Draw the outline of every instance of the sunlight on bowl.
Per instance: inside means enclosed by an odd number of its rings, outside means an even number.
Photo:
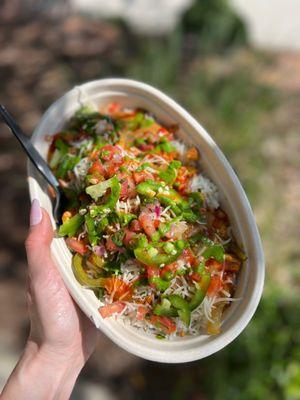
[[[262,294],[264,279],[264,258],[260,239],[253,214],[246,196],[236,175],[221,151],[201,125],[186,111],[170,98],[155,88],[140,82],[123,79],[104,79],[90,82],[74,88],[53,104],[44,115],[33,134],[32,141],[41,154],[46,157],[48,146],[45,136],[54,134],[62,128],[66,122],[81,105],[90,105],[96,108],[100,105],[115,101],[129,107],[141,107],[150,111],[161,121],[166,124],[179,123],[178,136],[186,143],[196,145],[200,151],[202,160],[201,164],[207,174],[219,186],[222,206],[229,215],[238,242],[244,249],[248,257],[241,271],[235,296],[242,299],[230,305],[225,314],[221,335],[213,336],[204,335],[166,340],[159,340],[113,319],[103,320],[98,311],[99,301],[91,290],[82,287],[76,280],[73,274],[71,264],[71,254],[62,238],[54,238],[52,245],[52,255],[70,293],[81,309],[101,331],[122,348],[143,358],[155,361],[173,363],[187,362],[203,358],[220,350],[234,340],[243,330],[252,318]],[[51,203],[46,190],[46,185],[29,162],[28,169],[30,197],[39,199],[42,206],[51,214]],[[53,228],[56,226],[52,217]]]

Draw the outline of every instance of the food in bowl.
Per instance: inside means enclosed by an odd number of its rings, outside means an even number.
[[[234,295],[239,272],[246,257],[235,240],[229,218],[220,206],[218,188],[201,170],[201,156],[195,147],[188,148],[176,138],[177,125],[165,126],[146,110],[125,108],[116,103],[111,103],[96,112],[84,107],[78,110],[64,129],[52,137],[48,155],[48,161],[68,199],[69,203],[62,217],[62,224],[58,230],[58,235],[65,237],[67,245],[73,254],[72,268],[78,283],[93,290],[101,303],[99,311],[103,318],[115,317],[159,338],[182,337],[187,335],[218,334],[221,329],[223,311],[236,299]]]

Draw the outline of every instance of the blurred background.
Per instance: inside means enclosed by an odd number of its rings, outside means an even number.
[[[161,365],[136,358],[118,348],[105,337],[101,337],[97,350],[84,369],[77,383],[72,399],[100,400],[131,399],[212,400],[300,399],[300,264],[300,167],[300,3],[296,0],[146,0],[55,0],[0,0],[0,103],[5,104],[29,135],[48,106],[73,85],[97,78],[116,76],[130,77],[153,84],[173,97],[189,111],[207,128],[234,167],[251,201],[262,237],[266,256],[267,276],[263,298],[253,320],[241,336],[225,349],[206,359],[185,365]],[[25,300],[26,264],[23,243],[27,232],[29,204],[26,176],[26,159],[18,144],[7,129],[0,124],[0,383],[1,388],[13,368],[26,340],[28,329]]]

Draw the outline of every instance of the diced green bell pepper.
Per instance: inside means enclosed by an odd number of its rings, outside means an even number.
[[[218,244],[214,244],[214,245],[209,247],[204,251],[202,255],[205,259],[214,258],[218,261],[221,262],[224,260],[224,250],[222,246]]]
[[[174,317],[178,316],[178,314],[177,310],[172,307],[171,308],[171,303],[168,299],[164,298],[161,303],[162,304],[156,304],[153,309],[153,313],[156,315],[161,316]]]
[[[210,282],[211,277],[210,273],[206,272],[203,272],[201,276],[201,280],[199,284],[198,283],[198,288],[194,295],[193,296],[189,304],[189,307],[192,312],[195,309],[201,304],[204,299],[208,289]]]
[[[177,206],[183,209],[188,209],[188,204],[181,196],[177,191],[171,188],[162,188],[162,189],[158,191],[157,196],[158,200],[164,205]]]
[[[202,193],[198,192],[193,192],[188,195],[189,197],[189,202],[192,204],[190,205],[194,204],[198,207],[202,207],[204,202],[204,197]]]
[[[170,282],[166,281],[159,277],[151,277],[150,279],[149,277],[149,282],[153,284],[159,291],[164,291],[168,289],[170,285]]]
[[[183,240],[177,240],[179,241],[173,242],[174,250],[172,254],[164,253],[160,251],[155,247],[151,245],[139,246],[134,250],[135,257],[140,261],[145,264],[151,266],[155,266],[166,265],[171,263],[175,261],[181,254],[186,244]]]
[[[74,274],[77,280],[81,285],[92,288],[97,288],[104,287],[106,283],[106,278],[91,278],[86,272],[83,267],[83,257],[78,253],[77,253],[73,256],[72,265]]]
[[[57,177],[60,178],[64,179],[68,171],[71,171],[80,160],[80,158],[79,156],[75,156],[70,154],[65,154],[61,159],[58,164],[58,166],[56,174]]]
[[[176,224],[178,222],[182,220],[182,216],[181,215],[179,216],[174,218],[169,221],[164,223],[160,223],[159,228],[158,226],[158,231],[161,237],[163,237],[170,231],[171,227],[172,224]]]
[[[58,232],[59,236],[67,236],[71,237],[75,236],[77,232],[81,226],[84,220],[84,216],[82,216],[78,213],[69,219],[61,225]]]
[[[146,181],[139,183],[136,187],[136,189],[137,193],[138,193],[149,198],[153,198],[156,194],[160,186],[160,184],[152,180],[146,180]]]
[[[180,168],[181,164],[181,162],[179,161],[172,161],[165,170],[159,172],[159,177],[163,180],[168,184],[173,185],[177,177],[178,169]]]
[[[154,152],[158,151],[162,151],[168,153],[170,153],[176,151],[176,148],[169,142],[165,141],[155,147]]]
[[[126,121],[126,123],[125,124],[127,129],[131,130],[135,130],[139,128],[147,127],[152,125],[154,121],[152,118],[147,116],[143,113],[142,112],[138,112],[134,117],[133,119]]]
[[[137,185],[136,190],[139,194],[149,198],[157,197],[160,202],[165,205],[170,205],[172,206],[177,205],[184,209],[188,209],[189,207],[188,202],[183,199],[179,193],[175,190],[166,186],[164,183],[158,183],[152,180],[147,180]]]
[[[62,140],[61,139],[57,139],[55,142],[55,146],[57,150],[58,149],[61,153],[63,155],[67,154],[69,150],[69,146]]]
[[[188,328],[189,324],[190,326],[191,312],[189,306],[189,304],[185,299],[178,295],[174,294],[169,296],[168,297],[168,301],[169,300],[172,306],[178,310],[178,314],[180,318]]]
[[[125,235],[125,232],[122,230],[118,230],[120,231],[115,232],[111,237],[112,240],[115,245],[120,247],[121,246],[123,245],[123,239]]]
[[[86,193],[89,195],[96,201],[106,193],[107,189],[111,188],[112,193],[113,191],[117,191],[118,190],[116,189],[120,187],[120,183],[115,175],[114,177],[94,185],[88,186],[86,189]]]
[[[103,232],[109,223],[109,221],[107,217],[102,218],[97,224],[96,229],[96,230],[98,234],[103,233]]]
[[[118,215],[121,224],[122,226],[126,226],[133,220],[137,218],[138,217],[134,214],[128,213],[120,213],[122,212],[116,214]]]
[[[61,152],[57,149],[55,149],[54,153],[53,153],[49,164],[52,169],[56,168],[56,167],[60,161],[62,156],[61,157]]]
[[[90,242],[92,246],[96,245],[99,239],[98,235],[97,234],[96,225],[94,220],[88,212],[86,215],[85,213],[85,222],[87,230],[89,241]]]
[[[111,192],[108,201],[104,204],[98,206],[96,205],[91,206],[90,211],[91,216],[94,217],[103,213],[109,213],[115,206],[120,196],[121,186],[116,176],[115,176],[107,180],[99,183],[95,185],[92,185],[86,188],[86,193],[88,194],[96,201],[106,193],[107,189],[111,188]]]
[[[189,241],[191,245],[193,245],[197,243],[197,242],[201,242],[207,246],[210,247],[215,245],[215,244],[212,240],[205,236],[204,235],[202,232],[198,232],[189,238]]]

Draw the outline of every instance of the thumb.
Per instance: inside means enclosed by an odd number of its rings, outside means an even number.
[[[34,199],[32,203],[30,215],[30,227],[29,234],[26,240],[25,244],[28,262],[29,275],[32,280],[36,280],[45,270],[45,266],[49,267],[49,264],[51,264],[50,247],[53,237],[53,231],[50,219],[48,213],[41,208],[38,200]]]

